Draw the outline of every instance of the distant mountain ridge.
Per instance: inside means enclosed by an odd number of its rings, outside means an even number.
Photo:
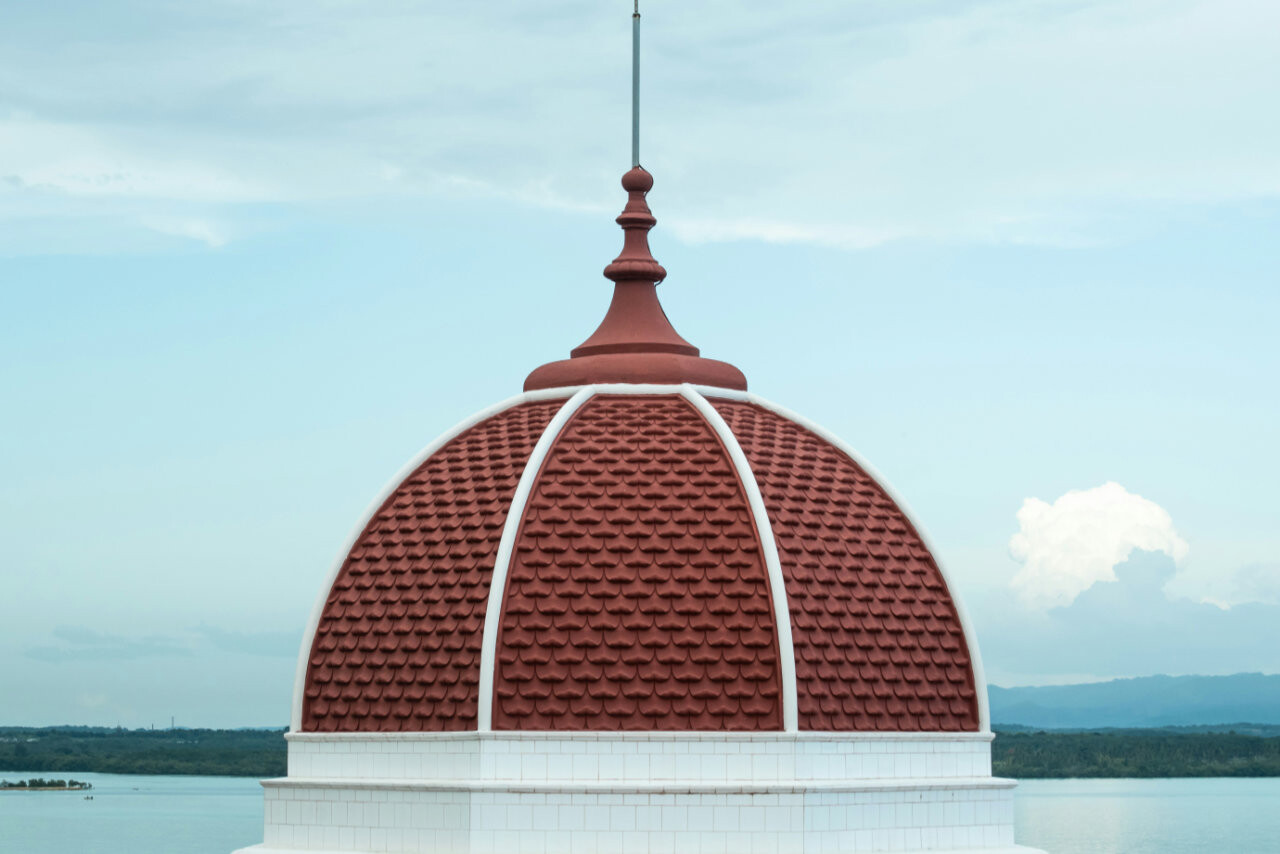
[[[1154,676],[1070,685],[1008,688],[989,686],[992,725],[1016,725],[1045,729],[1138,728],[1180,726],[1216,726],[1241,722],[1280,725],[1280,675],[1244,673],[1227,676]]]

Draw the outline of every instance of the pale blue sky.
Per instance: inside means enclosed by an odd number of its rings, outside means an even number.
[[[406,459],[456,421],[518,391],[526,372],[581,342],[602,314],[610,289],[598,272],[616,253],[627,154],[628,3],[491,4],[163,2],[4,4],[0,49],[0,482],[2,723],[284,724],[299,634],[331,560],[369,500]],[[671,273],[662,296],[677,329],[709,355],[739,364],[754,390],[833,429],[877,465],[924,520],[976,621],[992,681],[1014,685],[1155,673],[1280,671],[1280,454],[1276,453],[1280,232],[1280,63],[1273,52],[1280,7],[1262,0],[725,3],[646,2],[644,163],[656,174],[654,252]]]

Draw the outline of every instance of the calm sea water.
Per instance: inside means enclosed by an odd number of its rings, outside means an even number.
[[[255,779],[221,777],[142,776],[63,772],[0,772],[0,778],[13,781],[35,777],[83,780],[94,785],[90,792],[0,792],[0,851],[4,854],[228,854],[237,848],[263,841],[263,797],[261,787]],[[82,799],[87,793],[94,797],[90,802]]]
[[[1040,847],[1053,854],[1280,854],[1280,778],[1230,779],[1097,780],[1036,780],[1020,782],[1015,798],[1017,837],[1020,843]]]
[[[1018,842],[1046,849],[1051,854],[1280,854],[1280,779],[1199,779],[1191,780],[1111,780],[1025,781],[1017,791]],[[123,776],[82,773],[0,772],[0,777],[13,780],[39,776],[74,777],[94,784],[92,802],[75,792],[0,793],[0,851],[4,854],[228,854],[234,849],[262,841],[263,792],[254,779],[214,777]]]

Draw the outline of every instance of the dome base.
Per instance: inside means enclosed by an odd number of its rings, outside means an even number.
[[[1013,842],[1013,781],[990,777],[990,734],[863,734],[783,733],[750,735],[701,733],[581,734],[527,733],[289,735],[289,778],[266,781],[266,841],[242,854],[293,854],[327,852],[417,852],[421,854],[516,854],[741,852],[949,852],[971,854],[1038,854]]]

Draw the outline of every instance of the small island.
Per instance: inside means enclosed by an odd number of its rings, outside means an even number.
[[[7,780],[0,780],[0,791],[82,791],[94,788],[91,783],[79,781],[72,779],[65,780],[57,779],[32,778],[27,780],[14,782]]]

